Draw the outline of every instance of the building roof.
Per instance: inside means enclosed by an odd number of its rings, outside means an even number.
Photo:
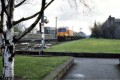
[[[120,19],[115,19],[114,23],[115,22],[120,22]]]
[[[109,16],[107,22],[108,20],[116,22],[120,22],[120,19],[115,19],[117,18],[113,17],[111,15]]]

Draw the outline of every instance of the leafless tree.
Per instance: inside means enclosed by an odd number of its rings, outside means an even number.
[[[68,0],[68,2],[71,8],[74,8],[75,11],[79,13],[79,10],[83,12],[84,13],[91,12],[93,9],[92,4],[93,4],[95,3],[91,0]],[[83,10],[82,8],[82,11],[80,7],[84,8]],[[64,1],[65,1],[66,0],[64,0]]]
[[[16,21],[14,21],[14,10],[18,7],[26,3],[29,0],[1,0],[0,7],[1,5],[0,15],[1,19],[0,26],[0,47],[2,51],[3,69],[3,77],[2,75],[3,80],[13,80],[14,78],[14,44],[18,41],[34,28],[41,19],[42,16],[44,11],[54,0],[50,0],[50,2],[46,3],[46,0],[40,0],[41,4],[40,6],[40,10],[34,14],[28,17],[24,17]],[[36,18],[34,22],[19,36],[17,37],[14,36],[14,26],[24,21],[26,21],[30,19],[33,19],[31,18]],[[69,4],[70,4],[70,6],[73,1],[76,8],[77,10],[78,6],[78,2],[77,2],[78,0],[72,1],[74,0],[68,0]],[[86,2],[85,0],[79,0],[80,3],[81,3],[85,6],[89,8],[89,7]]]
[[[13,80],[14,78],[14,44],[18,41],[34,28],[41,19],[42,16],[44,11],[54,0],[52,0],[47,4],[46,5],[46,0],[39,0],[41,1],[40,10],[36,13],[35,14],[25,18],[24,17],[16,21],[15,22],[13,18],[14,16],[14,10],[18,8],[16,7],[18,7],[26,3],[27,0],[1,0],[1,13],[0,18],[1,16],[0,29],[0,46],[2,51],[3,69],[3,74],[2,79],[5,80]],[[18,37],[14,37],[14,31],[13,33],[14,26],[24,21],[26,21],[33,18],[36,17],[36,19],[22,34]]]

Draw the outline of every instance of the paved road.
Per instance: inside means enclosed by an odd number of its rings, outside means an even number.
[[[119,62],[119,60],[117,59],[106,59],[90,58],[75,58],[75,64],[68,72],[64,77],[62,80],[120,80],[120,67],[118,66]]]

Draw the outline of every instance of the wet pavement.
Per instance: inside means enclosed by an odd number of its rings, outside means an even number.
[[[99,58],[101,59],[97,58],[75,58],[75,64],[66,74],[63,78],[62,80],[120,80],[120,67],[118,66],[119,62],[119,60],[117,59],[108,59],[102,58],[104,59]]]

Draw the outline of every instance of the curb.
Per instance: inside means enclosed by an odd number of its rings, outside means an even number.
[[[44,78],[43,80],[60,80],[65,73],[66,73],[69,68],[70,70],[70,68],[74,63],[74,58],[72,57],[69,59],[61,65],[55,69]]]
[[[120,54],[114,53],[88,53],[82,52],[78,53],[72,52],[44,52],[43,55],[56,56],[66,56],[79,57],[92,58],[120,58]],[[24,51],[15,51],[16,54],[25,55],[39,55],[39,51],[34,51],[36,50],[30,51],[26,51],[28,50]]]
[[[44,55],[48,55],[57,56],[68,56],[79,57],[92,58],[120,58],[120,54],[110,53],[88,53],[82,52],[84,53],[80,52],[82,53],[77,53],[73,52],[75,53],[69,52],[44,52]]]

